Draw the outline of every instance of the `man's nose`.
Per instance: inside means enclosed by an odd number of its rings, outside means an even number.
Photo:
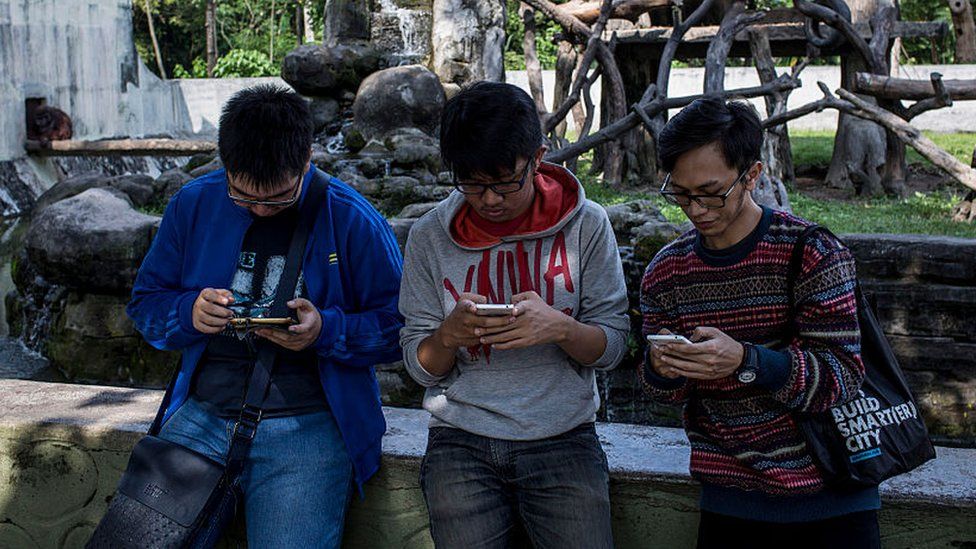
[[[250,205],[249,210],[255,215],[260,217],[272,215],[274,212],[275,208],[270,206],[260,205]]]
[[[504,201],[504,197],[490,189],[487,189],[482,195],[482,202],[489,206],[494,206],[499,204]]]

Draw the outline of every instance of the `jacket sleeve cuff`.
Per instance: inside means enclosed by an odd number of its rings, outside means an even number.
[[[792,366],[791,355],[786,351],[775,350],[759,345],[754,345],[757,355],[757,373],[756,384],[775,393],[784,387],[788,381]]]
[[[193,321],[192,317],[193,311],[193,306],[196,300],[198,293],[190,291],[179,297],[176,306],[179,326],[186,334],[195,336],[202,334],[193,325]]]
[[[344,343],[345,337],[345,319],[343,313],[337,307],[333,307],[326,309],[320,309],[319,312],[321,320],[321,325],[320,332],[314,346],[317,351],[327,353],[331,351],[338,344]]]

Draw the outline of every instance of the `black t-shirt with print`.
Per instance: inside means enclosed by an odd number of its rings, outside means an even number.
[[[239,316],[265,316],[273,301],[284,266],[290,241],[298,220],[298,209],[293,207],[271,217],[255,217],[244,238],[237,268],[231,287],[235,300],[231,308]],[[257,353],[257,342],[263,340],[252,334],[240,334],[229,327],[211,339],[197,367],[191,390],[196,399],[212,407],[219,416],[236,417],[239,413],[244,389]],[[328,407],[318,373],[317,356],[312,349],[295,352],[279,347],[268,395],[263,408],[265,416],[289,416],[320,411]],[[307,297],[304,281],[300,274],[296,290],[296,297]]]

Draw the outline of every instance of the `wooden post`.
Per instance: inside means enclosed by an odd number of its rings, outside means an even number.
[[[947,0],[951,14],[953,27],[956,40],[955,45],[955,63],[976,63],[976,25],[974,21],[972,8],[969,0]]]
[[[541,115],[548,112],[545,103],[541,64],[538,58],[536,47],[536,39],[535,10],[530,6],[521,1],[519,11],[523,24],[524,31],[522,44],[528,82],[530,92],[536,105],[537,112]]]

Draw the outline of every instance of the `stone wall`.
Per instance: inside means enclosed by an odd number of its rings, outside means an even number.
[[[161,397],[160,391],[0,380],[0,519],[0,547],[33,548],[81,548],[104,512],[127,461],[129,451],[148,424]],[[688,444],[681,430],[616,424],[599,424],[597,428],[611,468],[611,501],[615,544],[622,549],[645,547],[693,548],[698,518],[697,508],[698,488],[687,476]],[[888,549],[969,547],[976,542],[976,471],[970,466],[976,459],[976,450],[939,448],[939,457],[920,469],[882,485],[883,509],[880,516],[883,544]],[[381,471],[365,485],[365,500],[354,499],[348,516],[343,547],[371,549],[432,548],[426,510],[418,483],[420,459],[426,445],[427,415],[423,411],[385,408],[388,425]],[[236,546],[243,538],[239,522],[223,547]]]
[[[913,390],[935,440],[976,446],[976,316],[973,312],[976,301],[976,239],[951,238],[925,235],[853,234],[840,236],[851,248],[857,262],[859,279],[870,300],[874,302],[877,315]],[[604,403],[604,417],[609,421],[676,426],[680,425],[680,409],[654,403],[644,395],[636,371],[637,358],[633,356],[618,368],[599,379]],[[634,258],[626,247],[623,251],[625,268],[633,307],[646,259],[646,252]]]

